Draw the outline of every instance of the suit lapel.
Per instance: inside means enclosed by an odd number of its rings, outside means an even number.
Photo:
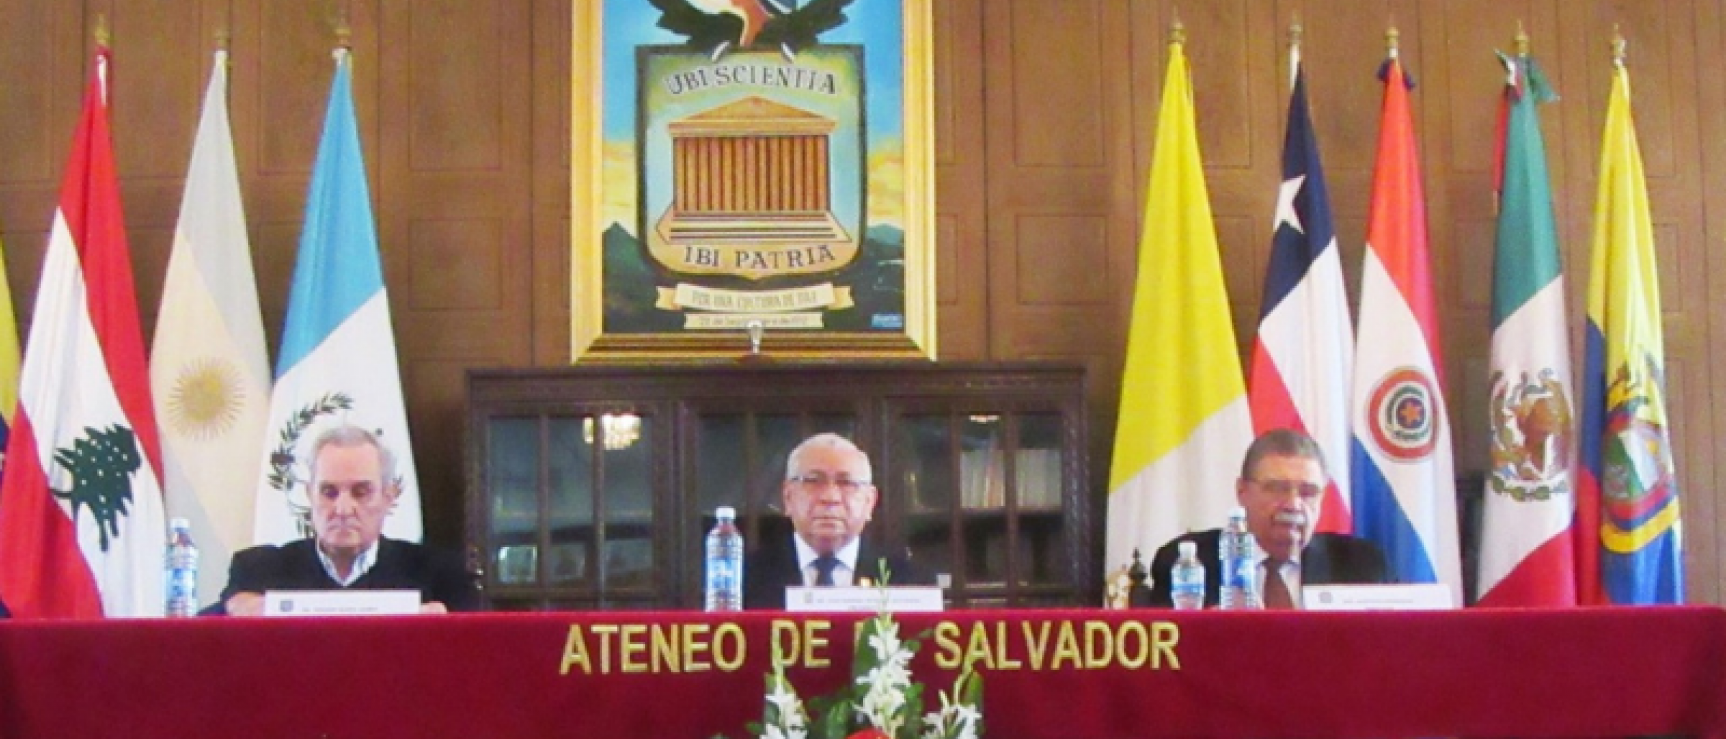
[[[1326,539],[1320,534],[1302,552],[1302,584],[1322,585],[1333,582],[1333,565]]]

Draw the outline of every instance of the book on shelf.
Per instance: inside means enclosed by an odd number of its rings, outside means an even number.
[[[1062,489],[1061,454],[1059,449],[1033,448],[1016,450],[1014,461],[1014,488],[1020,508],[1054,508],[1060,506]],[[962,451],[960,461],[961,504],[968,509],[1000,508],[1007,504],[1007,468],[1003,449],[991,448]]]

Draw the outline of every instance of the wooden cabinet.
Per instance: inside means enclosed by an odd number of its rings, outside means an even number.
[[[1087,488],[1084,368],[1049,364],[909,364],[791,365],[763,362],[728,365],[477,370],[468,375],[467,541],[484,572],[484,595],[493,609],[699,608],[703,538],[717,505],[736,506],[749,547],[787,535],[780,494],[788,451],[810,434],[829,430],[850,437],[869,454],[881,501],[864,535],[885,546],[908,551],[914,562],[943,581],[950,607],[1094,604],[1100,589],[1100,529]]]

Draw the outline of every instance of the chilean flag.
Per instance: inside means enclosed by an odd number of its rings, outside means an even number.
[[[1256,434],[1283,427],[1304,430],[1317,440],[1326,456],[1326,466],[1331,478],[1314,531],[1349,533],[1352,529],[1347,455],[1351,442],[1348,407],[1353,341],[1344,282],[1323,169],[1310,120],[1298,45],[1291,53],[1292,90],[1288,108],[1282,172],[1262,308],[1249,379],[1250,407]]]
[[[0,595],[16,618],[162,616],[164,609],[164,511],[160,483],[160,452],[112,150],[107,107],[108,50],[99,47],[51,231],[21,371],[19,407],[6,449],[6,473],[0,488]]]
[[[1430,271],[1423,189],[1409,102],[1409,82],[1393,49],[1381,73],[1385,88],[1363,266],[1353,393],[1354,442],[1351,453],[1356,532],[1384,548],[1395,580],[1412,583],[1442,583],[1450,588],[1453,605],[1463,603],[1451,437],[1441,380],[1438,329]]]

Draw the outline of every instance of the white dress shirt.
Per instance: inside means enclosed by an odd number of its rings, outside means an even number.
[[[327,575],[344,588],[350,586],[365,574],[375,565],[379,545],[379,541],[374,541],[372,545],[358,554],[353,563],[348,577],[344,578],[339,575],[334,562],[319,546],[314,547],[318,557]]]

